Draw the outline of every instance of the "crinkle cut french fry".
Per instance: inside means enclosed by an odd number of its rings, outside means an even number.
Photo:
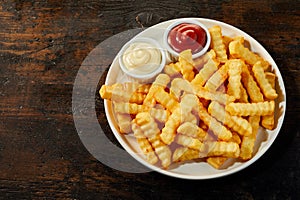
[[[153,117],[152,118],[149,112],[141,112],[137,114],[135,120],[134,118],[134,123],[136,123],[140,128],[143,131],[144,135],[148,138],[153,137],[160,134],[160,130],[158,127],[158,126]]]
[[[180,63],[182,60],[183,60],[188,63],[192,66],[196,65],[195,64],[194,61],[192,57],[192,54],[191,49],[186,49],[188,50],[185,50],[181,52],[180,52],[178,60],[179,60]]]
[[[243,64],[241,60],[233,59],[235,60],[229,60],[228,72],[228,91],[228,95],[233,96],[236,98],[234,99],[239,99],[241,94],[241,80],[242,66]]]
[[[112,93],[111,100],[115,101],[124,102],[129,102],[136,103],[133,101],[137,100],[138,102],[139,97],[133,97],[134,94],[136,90],[140,87],[141,87],[141,84],[136,82],[124,82],[126,83],[118,84],[117,82],[116,86],[113,87]]]
[[[243,65],[242,68],[242,82],[252,102],[260,102],[264,101],[263,95],[260,90],[260,89],[257,85],[256,81],[255,81],[250,73],[249,69],[248,69],[247,65]]]
[[[195,91],[197,96],[200,98],[202,98],[208,100],[216,101],[220,103],[225,105],[234,101],[236,99],[233,97],[228,95],[221,92],[215,91],[217,92],[210,92],[202,88],[194,88]]]
[[[212,156],[222,156],[235,158],[239,157],[240,151],[239,145],[237,143],[233,142],[216,141],[216,142],[207,143],[205,144],[207,149],[206,149],[208,158],[209,157]]]
[[[132,128],[137,139],[143,140],[145,142],[146,137],[150,143],[156,154],[160,160],[163,167],[166,168],[170,165],[171,161],[171,149],[160,140],[159,131],[161,131],[157,128],[157,124],[156,124],[153,119],[148,112],[143,112],[145,113],[139,113],[135,119],[134,118],[133,123],[135,126],[133,125]],[[145,139],[140,135],[145,135]],[[149,155],[152,156],[154,155]]]
[[[251,126],[246,119],[244,119],[241,117],[235,116],[231,116],[225,109],[225,108],[218,103],[213,101],[214,102],[211,102],[208,108],[208,112],[219,121],[227,126],[233,130],[237,132],[241,135],[251,135],[252,133],[252,128]]]
[[[168,145],[164,144],[160,139],[159,135],[149,138],[149,140],[150,142],[161,162],[161,164],[164,168],[168,168],[171,163],[172,155],[172,153]]]
[[[139,144],[140,148],[143,152],[146,157],[146,159],[149,163],[154,165],[155,164],[158,162],[158,159],[149,141],[147,140],[149,139],[143,138],[137,138],[137,143]]]
[[[210,130],[212,130],[214,134],[218,137],[218,139],[226,141],[230,139],[232,137],[232,133],[224,126],[214,118],[210,115],[208,113],[201,103],[199,101],[199,109],[198,113],[201,120],[208,126]]]
[[[129,133],[132,131],[131,127],[131,123],[132,119],[130,115],[128,114],[126,114],[116,113],[116,117],[121,134],[122,133],[128,134]]]
[[[179,101],[180,97],[182,94],[182,92],[189,93],[194,93],[192,86],[187,80],[180,78],[176,78],[172,80],[170,90],[170,94],[174,96],[177,101]]]
[[[188,121],[193,122],[196,124],[198,120],[197,119],[195,115],[194,116],[193,111],[197,112],[198,110],[198,104],[199,100],[197,96],[193,94],[185,94],[182,98],[180,103],[181,115],[181,123]]]
[[[231,55],[235,58],[240,58],[246,61],[246,63],[251,64],[249,65],[254,65],[257,61],[261,61],[264,67],[264,70],[267,70],[268,66],[269,68],[269,63],[261,57],[248,49],[249,48],[244,47],[244,46],[240,41],[236,40],[234,41],[232,41],[229,45],[229,50]]]
[[[261,124],[262,126],[267,129],[271,130],[275,129],[274,128],[275,123],[274,114],[269,115],[263,116],[262,115]],[[276,76],[275,74],[270,72],[266,72],[266,77],[270,84],[271,84],[272,88],[275,88],[275,82]]]
[[[141,104],[146,96],[147,91],[148,92],[150,85],[148,84],[141,84],[134,82],[127,82],[122,84],[118,83],[111,85],[102,85],[99,92],[101,96],[101,98],[116,101],[127,102]]]
[[[178,107],[179,107],[179,103],[175,100],[173,96],[166,92],[161,88],[157,88],[157,89],[154,95],[155,100],[162,105],[168,110],[172,112]]]
[[[193,62],[191,49],[187,49],[179,54],[179,59],[180,67],[183,78],[189,81],[191,81],[194,77],[194,62]]]
[[[250,116],[249,118],[249,122],[252,126],[252,134],[249,136],[243,136],[241,145],[240,150],[240,156],[243,160],[247,160],[251,158],[253,153],[253,150],[256,139],[257,134],[259,127],[260,120],[260,116]]]
[[[233,59],[233,58],[230,54],[229,48],[229,44],[233,41],[238,41],[242,44],[246,43],[245,42],[245,40],[243,36],[237,36],[232,38],[225,35],[221,38],[223,39],[223,44],[224,42],[225,47],[228,57],[228,59]]]
[[[207,161],[207,163],[216,169],[220,169],[223,164],[229,159],[226,157],[218,156],[220,157],[208,157],[206,161]]]
[[[179,134],[178,136],[177,134],[176,140],[175,138],[177,144],[179,144],[183,146],[188,147],[192,149],[199,150],[201,150],[201,148],[203,144],[200,140],[186,135],[183,135]]]
[[[151,144],[148,140],[146,136],[144,134],[142,129],[133,121],[132,125],[132,129],[133,133],[137,140],[138,145],[139,143],[140,148],[143,152],[146,157],[146,160],[151,164],[156,164],[158,161],[158,159]]]
[[[187,147],[180,147],[176,149],[173,154],[173,161],[176,162],[180,162],[187,161],[195,159],[200,158],[200,152],[199,150],[191,149]]]
[[[274,113],[275,104],[274,101],[263,101],[265,102],[251,103],[231,103],[227,105],[226,105],[225,109],[232,115],[243,116],[255,116],[253,115],[262,116],[269,115]]]
[[[131,95],[140,85],[139,83],[135,83],[127,82],[128,83],[119,84],[121,83],[116,83],[112,85],[102,85],[99,91],[101,98],[111,100],[112,97],[114,101],[126,101],[128,102],[131,96]]]
[[[275,89],[273,89],[270,83],[267,79],[265,74],[264,71],[262,64],[259,60],[258,62],[255,63],[252,69],[254,76],[262,91],[264,95],[267,99],[272,100],[276,99],[278,96]]]
[[[161,88],[162,89],[166,88],[167,85],[170,81],[170,77],[166,74],[159,74],[156,78],[149,90],[148,94],[147,95],[144,100],[143,104],[147,106],[153,106],[153,104],[155,104],[154,94],[156,93],[157,89]]]
[[[214,72],[218,70],[219,63],[220,62],[214,59],[209,59],[202,69],[199,72],[191,82],[192,85],[196,87],[203,86],[206,82],[211,76]]]
[[[178,127],[177,132],[180,134],[185,135],[199,139],[201,140],[199,141],[203,141],[207,133],[206,131],[205,131],[201,128],[195,124],[194,124],[190,122],[185,122]]]
[[[160,136],[161,139],[164,143],[169,145],[170,144],[174,141],[176,135],[176,131],[179,126],[181,122],[181,110],[179,106],[178,108],[174,110],[174,111],[170,116],[165,124],[165,127],[163,128],[161,133]]]
[[[164,73],[170,76],[171,77],[176,77],[180,75],[181,75],[180,64],[181,63],[177,62],[175,63],[171,63],[167,64],[164,68]]]
[[[212,50],[213,48],[216,53],[217,57],[221,62],[225,63],[227,60],[227,56],[225,46],[223,43],[222,35],[222,31],[220,26],[214,26],[210,28],[209,27],[209,31],[211,36],[211,44]]]
[[[131,114],[136,114],[141,112],[148,111],[149,108],[143,105],[136,104],[134,103],[118,102],[114,102],[114,110],[116,113]]]
[[[204,87],[206,89],[210,91],[216,91],[223,83],[224,85],[224,81],[227,79],[228,75],[227,70],[228,72],[228,65],[226,64],[224,64],[209,78]]]
[[[99,93],[102,99],[106,99],[110,100],[111,98],[114,85],[111,86],[107,85],[102,85],[99,91]]]

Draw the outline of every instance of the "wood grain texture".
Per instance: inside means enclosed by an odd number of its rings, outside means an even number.
[[[293,0],[255,1],[188,1],[174,1],[90,0],[77,1],[69,0],[62,1],[52,0],[45,1],[39,0],[0,0],[0,199],[193,199],[198,198],[221,199],[300,199],[300,137],[299,133],[300,107],[300,53],[299,45],[300,35],[300,2]],[[77,72],[85,58],[99,43],[116,34],[130,29],[147,27],[177,17],[200,17],[220,20],[242,29],[260,42],[269,52],[279,67],[285,83],[287,95],[287,113],[281,132],[270,150],[254,164],[242,171],[227,177],[205,181],[189,181],[176,179],[153,172],[138,174],[125,173],[109,168],[90,155],[81,142],[74,125],[72,113],[72,91]],[[107,124],[103,110],[103,106],[99,106],[98,117],[100,123],[106,126],[107,134],[111,141],[118,145]],[[103,70],[107,70],[108,66],[103,66]]]

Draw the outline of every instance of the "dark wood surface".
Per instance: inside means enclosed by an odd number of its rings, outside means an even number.
[[[154,199],[300,199],[300,137],[299,132],[300,98],[300,49],[299,45],[300,35],[300,4],[299,0],[241,1],[173,1],[169,0],[159,1],[126,1],[84,0],[80,1],[66,0],[62,1],[56,0],[0,0],[0,199]],[[283,77],[287,94],[287,111],[283,126],[276,141],[263,157],[246,169],[227,177],[209,180],[193,181],[177,179],[153,172],[145,173],[127,173],[115,170],[101,163],[90,154],[81,142],[74,124],[72,109],[72,96],[73,84],[81,64],[87,56],[99,43],[116,34],[130,29],[146,27],[171,19],[180,17],[201,17],[219,20],[240,28],[259,41],[273,57],[279,68]],[[99,121],[107,124],[104,113],[99,113]],[[110,138],[117,145],[116,139]],[[107,70],[107,66],[102,70]]]

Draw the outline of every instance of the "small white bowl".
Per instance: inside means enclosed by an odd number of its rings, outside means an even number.
[[[122,71],[129,76],[141,82],[146,82],[152,79],[153,78],[162,71],[166,63],[166,53],[165,51],[159,43],[155,40],[151,38],[141,37],[136,37],[125,44],[122,48],[119,53],[119,64]],[[161,61],[159,65],[157,65],[155,69],[150,72],[146,74],[142,74],[137,72],[139,70],[130,70],[124,65],[123,58],[124,53],[130,46],[131,45],[135,43],[147,43],[152,45],[159,50],[161,57]],[[144,65],[147,66],[147,65],[148,64]]]
[[[163,40],[165,48],[175,57],[178,57],[180,53],[180,52],[175,51],[170,45],[168,41],[169,32],[175,27],[181,24],[185,24],[183,23],[189,24],[193,24],[197,25],[203,29],[205,31],[206,35],[206,43],[202,50],[201,50],[198,52],[193,54],[191,58],[195,58],[199,57],[207,52],[211,42],[211,37],[207,27],[195,19],[183,18],[184,19],[179,19],[177,20],[173,23],[168,26],[165,31],[163,36]]]

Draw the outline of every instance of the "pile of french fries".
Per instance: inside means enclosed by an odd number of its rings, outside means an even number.
[[[229,158],[236,158],[240,160],[250,160],[253,156],[253,150],[258,130],[260,126],[270,130],[274,129],[274,115],[275,105],[274,101],[278,96],[275,87],[276,76],[273,72],[269,63],[263,58],[250,50],[249,43],[241,36],[231,38],[222,34],[220,26],[214,26],[209,29],[212,38],[210,50],[200,58],[192,59],[191,50],[182,51],[177,61],[166,65],[163,72],[158,75],[152,83],[142,83],[136,82],[116,83],[112,85],[103,85],[99,91],[102,98],[112,102],[114,112],[121,134],[133,134],[145,158],[149,163],[166,169],[174,162],[183,164],[187,161],[206,162],[216,169],[220,169]]]

